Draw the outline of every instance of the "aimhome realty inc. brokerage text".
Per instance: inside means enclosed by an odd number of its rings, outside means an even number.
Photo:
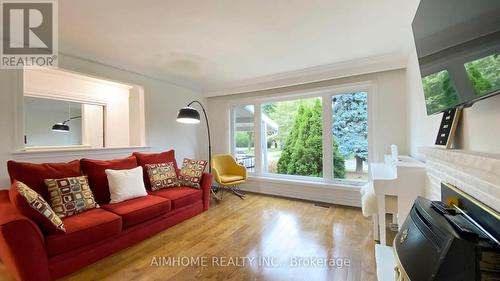
[[[350,258],[336,258],[314,257],[290,257],[283,260],[278,257],[271,256],[261,257],[231,256],[198,256],[194,257],[182,256],[156,256],[151,258],[150,266],[157,267],[285,267],[296,268],[303,267],[307,268],[318,267],[341,268],[348,267],[352,264]]]

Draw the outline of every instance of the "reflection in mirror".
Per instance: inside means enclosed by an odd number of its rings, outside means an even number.
[[[44,98],[25,96],[24,101],[25,129],[25,148],[78,146],[85,147],[104,147],[104,143],[103,118],[104,110],[103,106],[87,104]]]
[[[500,53],[496,53],[498,54],[491,55],[465,63],[465,66],[469,79],[472,83],[473,88],[475,96],[480,96],[491,93],[495,92],[500,91]]]

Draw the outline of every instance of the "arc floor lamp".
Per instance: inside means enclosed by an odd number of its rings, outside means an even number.
[[[205,109],[202,103],[197,100],[193,100],[195,101],[190,102],[187,106],[180,109],[178,113],[176,121],[180,123],[189,124],[200,124],[200,113],[194,108],[190,106],[196,103],[201,107],[205,118],[207,130],[208,138],[208,150],[209,172],[211,173],[212,169],[211,160],[212,162],[211,151],[211,138],[209,122]],[[214,191],[211,187],[211,192],[214,197],[219,200]]]

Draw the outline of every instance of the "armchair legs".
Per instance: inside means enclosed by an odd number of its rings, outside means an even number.
[[[213,185],[210,189],[212,195],[216,201],[221,201],[222,199],[222,197],[218,197],[215,191],[214,190]]]
[[[231,188],[230,186],[230,190],[232,191],[232,193],[239,197],[241,198],[239,199],[245,199],[246,194],[237,186],[233,186]]]
[[[215,198],[220,201],[221,200],[223,199],[224,195],[224,193],[226,190],[231,192],[235,195],[239,197],[241,200],[245,199],[246,194],[237,186],[236,185],[230,186],[229,185],[227,186],[218,184],[218,189],[220,192],[220,199],[214,194]]]

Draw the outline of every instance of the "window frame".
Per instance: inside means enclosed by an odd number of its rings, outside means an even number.
[[[257,139],[257,130],[255,125],[256,121],[256,109],[255,105],[250,103],[250,104],[243,103],[241,104],[235,104],[230,106],[230,120],[229,124],[230,132],[230,138],[229,142],[230,146],[230,150],[229,153],[234,156],[236,155],[236,142],[235,121],[236,115],[235,117],[234,109],[237,107],[241,107],[249,105],[253,105],[254,107],[254,162],[254,172],[246,172],[250,175],[255,175],[257,170],[257,145],[256,147]],[[260,137],[260,132],[259,135]]]
[[[373,111],[377,87],[375,81],[369,80],[360,82],[342,84],[291,91],[281,92],[279,94],[268,96],[259,96],[236,99],[229,102],[229,109],[230,113],[229,126],[230,130],[229,137],[229,153],[235,155],[236,148],[235,137],[235,124],[234,108],[238,106],[254,105],[255,164],[254,172],[248,172],[249,176],[259,178],[264,178],[280,180],[295,180],[309,182],[322,183],[346,186],[360,186],[359,182],[348,180],[338,179],[334,179],[333,174],[333,161],[332,148],[333,136],[332,132],[333,124],[333,115],[332,100],[334,96],[344,94],[355,92],[366,92],[368,105],[368,157],[367,162],[371,162],[375,153],[374,148],[374,116]],[[261,110],[262,104],[273,102],[277,102],[311,98],[319,98],[322,100],[322,110],[323,122],[322,126],[323,138],[323,177],[315,177],[292,175],[288,175],[269,173],[264,173],[263,164],[262,145],[266,145],[266,141],[261,134]],[[367,172],[370,173],[370,165]]]

